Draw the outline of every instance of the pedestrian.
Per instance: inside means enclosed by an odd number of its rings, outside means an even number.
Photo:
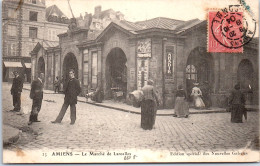
[[[37,79],[33,81],[31,85],[30,98],[33,100],[31,113],[29,119],[28,125],[30,125],[34,122],[41,122],[38,119],[38,115],[40,111],[42,103],[43,95],[44,76],[44,73],[40,73],[40,75]]]
[[[196,109],[201,109],[205,108],[205,105],[201,97],[202,95],[202,93],[199,87],[198,88],[199,83],[194,83],[194,87],[192,88],[191,97],[193,97],[193,99],[194,105]]]
[[[21,94],[23,87],[23,78],[19,75],[20,74],[16,71],[13,72],[14,76],[14,77],[11,89],[11,94],[13,98],[13,103],[14,109],[10,111],[12,111],[19,112],[21,109]]]
[[[95,101],[99,103],[103,103],[102,102],[104,98],[104,94],[102,88],[102,87],[100,84],[98,87],[94,92],[93,96],[91,98],[92,101]]]
[[[69,79],[66,83],[64,87],[64,91],[65,95],[64,102],[59,114],[54,122],[53,120],[52,123],[61,123],[62,120],[65,114],[68,107],[69,105],[70,107],[70,115],[71,123],[69,124],[73,125],[75,123],[76,119],[76,112],[77,96],[80,94],[81,90],[79,80],[75,78],[75,71],[72,69],[70,69],[69,72]]]
[[[143,92],[143,99],[141,103],[141,127],[146,130],[151,130],[153,127],[155,123],[156,116],[157,110],[158,105],[159,107],[159,101],[157,92],[154,86],[152,85],[154,84],[153,80],[148,80],[146,85],[141,89]]]
[[[242,123],[242,118],[244,114],[246,118],[246,116],[245,104],[245,97],[243,93],[242,93],[240,89],[240,85],[238,84],[236,84],[234,88],[234,91],[233,89],[229,98],[229,103],[231,107],[231,122],[234,123]]]
[[[210,92],[211,94],[211,89],[209,84],[208,81],[204,81],[204,83],[201,88],[202,94],[202,98],[205,105],[205,108],[208,109],[210,108],[212,104],[211,99]]]
[[[179,84],[178,89],[176,93],[175,108],[174,107],[175,112],[174,117],[178,117],[179,118],[183,117],[188,118],[189,114],[189,109],[188,102],[185,100],[187,100],[187,96],[185,91],[183,89],[182,85],[180,85]]]
[[[57,76],[54,82],[54,89],[55,87],[54,92],[57,93],[55,92],[59,93],[60,91],[60,81],[58,76]]]

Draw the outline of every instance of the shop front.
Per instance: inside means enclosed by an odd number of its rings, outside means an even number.
[[[14,77],[13,73],[14,71],[18,71],[18,72],[23,78],[25,82],[30,82],[31,80],[31,59],[30,57],[26,58],[28,57],[3,57],[3,68],[2,73],[3,81],[6,82],[11,82]]]

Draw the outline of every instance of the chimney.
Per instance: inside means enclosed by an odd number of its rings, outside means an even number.
[[[95,13],[94,14],[96,18],[100,18],[101,12],[101,6],[96,6],[95,9]]]

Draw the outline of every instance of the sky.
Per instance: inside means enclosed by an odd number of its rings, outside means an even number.
[[[241,0],[69,0],[75,17],[79,17],[81,13],[83,17],[86,12],[94,14],[94,10],[96,6],[102,6],[102,11],[109,9],[113,9],[115,11],[119,11],[124,14],[125,20],[133,22],[145,20],[158,17],[165,17],[174,19],[187,21],[193,19],[207,20],[207,14],[209,9],[222,9],[231,5],[239,5]],[[71,18],[72,16],[68,4],[68,0],[46,0],[46,5],[49,6],[56,4],[63,12],[67,17]],[[259,15],[258,0],[244,0],[249,7],[252,11],[256,20],[258,20]],[[257,25],[255,37],[259,37],[259,30]]]
[[[221,8],[228,7],[228,5],[235,5],[239,4],[239,0],[69,0],[75,17],[79,17],[81,12],[83,17],[86,12],[94,14],[94,10],[95,6],[102,5],[102,11],[110,8],[116,11],[119,11],[125,15],[125,19],[132,22],[145,20],[157,17],[164,17],[182,20],[189,20],[197,18],[204,21],[207,17],[206,13],[209,8]],[[66,16],[71,17],[71,15],[68,4],[68,0],[46,0],[46,5],[49,6],[55,4],[63,11]],[[258,17],[258,0],[245,0],[252,10],[254,14]]]

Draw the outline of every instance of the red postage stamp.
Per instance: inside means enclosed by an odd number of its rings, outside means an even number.
[[[246,29],[245,25],[243,23],[243,12],[239,12],[217,11],[209,11],[208,16],[208,52],[230,52],[232,53],[243,52],[244,38],[244,36]]]

